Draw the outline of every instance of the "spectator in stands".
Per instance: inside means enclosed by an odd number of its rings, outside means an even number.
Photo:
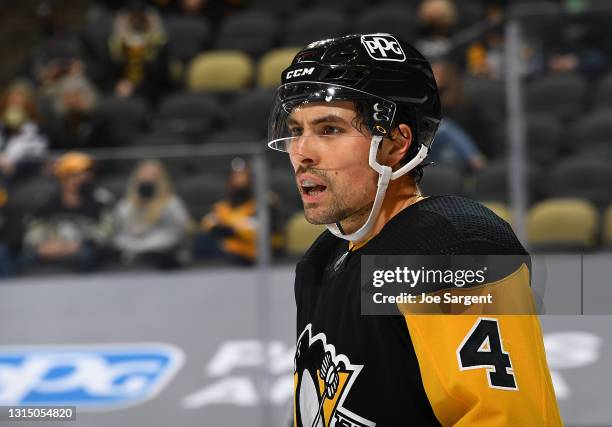
[[[609,70],[612,62],[612,32],[609,25],[610,14],[603,13],[598,16],[589,15],[582,18],[577,18],[559,26],[556,31],[551,31],[547,34],[538,34],[546,46],[545,58],[548,69],[544,70],[559,73],[578,72],[593,78],[597,78],[603,73]]]
[[[443,118],[436,134],[435,141],[428,159],[439,164],[444,164],[456,167],[465,171],[474,171],[486,166],[486,161],[484,157],[478,149],[475,143],[467,133],[451,119]]]
[[[22,82],[15,82],[0,97],[0,175],[7,177],[13,177],[20,170],[28,169],[30,165],[24,165],[23,162],[28,160],[39,159],[45,155],[47,150],[47,139],[39,133],[38,124],[38,110],[32,89],[28,83]]]
[[[179,0],[179,4],[180,10],[183,15],[192,16],[202,16],[206,10],[211,8],[210,2],[206,0]],[[221,4],[221,2],[213,2],[213,7]],[[215,15],[215,17],[220,18],[220,15]]]
[[[95,113],[95,109],[98,97],[96,89],[83,75],[65,76],[60,82],[57,90],[53,95],[51,102],[52,111],[45,129],[51,140],[51,146],[56,149],[85,149],[95,146],[99,136],[97,120]]]
[[[196,255],[200,258],[212,258],[223,259],[241,265],[251,265],[257,258],[257,222],[256,201],[253,194],[252,174],[249,166],[241,159],[236,159],[232,162],[233,169],[228,181],[226,198],[218,202],[213,206],[213,210],[201,219],[200,226],[201,231],[196,241]],[[280,250],[284,242],[279,230],[278,207],[276,197],[272,194],[269,201],[270,205],[270,222],[272,230],[271,243],[273,250]]]
[[[503,29],[502,23],[504,16],[504,2],[497,0],[489,0],[486,4],[486,22],[490,27],[489,31],[485,31],[482,37],[470,43],[465,52],[465,58],[466,71],[470,74],[476,76],[495,79],[502,79],[503,71],[504,41],[502,33]]]
[[[106,258],[108,245],[112,230],[112,222],[110,212],[112,197],[109,191],[94,186],[93,160],[87,155],[77,152],[69,152],[60,157],[55,164],[53,170],[59,185],[59,191],[36,211],[27,226],[24,241],[23,266],[41,263],[63,266],[80,271],[89,271],[95,269]]]
[[[77,75],[90,76],[97,81],[104,79],[105,70],[89,66],[87,52],[79,37],[65,30],[57,17],[62,13],[52,9],[50,2],[44,2],[39,9],[48,10],[48,14],[53,16],[49,25],[41,23],[42,30],[46,35],[42,42],[33,48],[25,62],[21,73],[35,83],[38,93],[43,96],[50,96],[57,87],[58,82],[68,75]]]
[[[504,68],[503,62],[504,56],[504,51],[503,38],[500,32],[491,31],[484,35],[483,40],[479,40],[471,43],[466,52],[466,68],[468,73],[475,76],[497,80],[503,78]]]
[[[468,99],[464,96],[462,80],[456,66],[452,63],[446,60],[441,59],[432,63],[432,69],[434,73],[440,95],[443,112],[445,119],[450,119],[453,123],[451,127],[459,126],[465,134],[469,135],[470,139],[477,145],[477,150],[482,152],[487,156],[494,154],[496,147],[492,146],[492,137],[494,125],[492,118],[488,118],[480,105]]]
[[[115,210],[114,217],[117,231],[113,240],[114,246],[125,263],[142,262],[164,269],[180,267],[189,261],[189,241],[191,226],[191,219],[183,202],[174,192],[168,173],[162,164],[155,160],[147,160],[138,165],[129,183],[125,197],[120,201]]]
[[[169,86],[169,66],[167,36],[160,14],[153,8],[140,1],[133,1],[117,13],[114,24],[114,28],[109,40],[110,54],[115,66],[115,92],[118,96],[127,97],[134,95],[141,96],[153,103],[167,91]]]
[[[415,45],[426,57],[431,58],[437,57],[448,54],[451,48],[450,38],[457,24],[458,19],[457,12],[455,5],[451,0],[423,0],[419,6],[418,15],[421,25],[420,36]]]

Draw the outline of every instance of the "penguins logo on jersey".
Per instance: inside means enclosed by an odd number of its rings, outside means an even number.
[[[343,407],[344,402],[351,388],[363,365],[353,365],[345,355],[336,354],[334,345],[328,344],[325,334],[320,333],[312,337],[312,325],[308,324],[298,339],[294,363],[294,426],[299,427],[332,427],[336,426],[365,427],[374,427],[375,423],[361,417]]]

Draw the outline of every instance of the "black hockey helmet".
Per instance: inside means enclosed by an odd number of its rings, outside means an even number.
[[[437,87],[430,64],[416,49],[392,35],[385,33],[350,35],[311,43],[298,53],[291,64],[282,74],[282,83],[277,92],[269,123],[269,147],[277,150],[290,152],[293,142],[302,140],[303,136],[298,133],[293,136],[287,120],[294,110],[309,103],[323,103],[337,101],[353,101],[357,113],[359,126],[366,126],[372,135],[368,160],[369,166],[379,174],[376,194],[367,220],[358,230],[350,234],[345,234],[339,223],[325,224],[329,231],[336,236],[356,243],[367,237],[378,217],[389,182],[414,171],[420,176],[421,164],[428,154],[441,118],[441,109]],[[397,170],[377,162],[377,152],[384,137],[389,135],[394,128],[401,123],[411,126],[414,140]],[[319,138],[325,137],[334,138],[334,135],[315,135]]]
[[[315,42],[308,45],[297,54],[292,63],[282,74],[282,84],[278,89],[269,125],[269,147],[285,151],[284,140],[290,138],[286,124],[287,117],[296,106],[312,102],[329,102],[335,100],[350,100],[355,102],[361,121],[374,136],[387,136],[395,126],[403,122],[411,126],[415,138],[407,157],[412,157],[422,145],[430,148],[441,117],[441,108],[437,87],[430,64],[414,47],[389,33],[349,35]]]

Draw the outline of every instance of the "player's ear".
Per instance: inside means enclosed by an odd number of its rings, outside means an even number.
[[[402,123],[392,130],[391,134],[391,138],[384,138],[379,155],[379,163],[384,165],[391,166],[395,170],[399,167],[399,163],[405,156],[413,140],[413,136],[411,128],[406,124]]]

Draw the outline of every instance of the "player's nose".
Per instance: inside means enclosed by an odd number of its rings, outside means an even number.
[[[298,166],[312,166],[318,163],[318,157],[315,146],[311,141],[312,139],[305,136],[301,136],[292,140],[290,147],[290,154],[291,160],[295,167]]]

